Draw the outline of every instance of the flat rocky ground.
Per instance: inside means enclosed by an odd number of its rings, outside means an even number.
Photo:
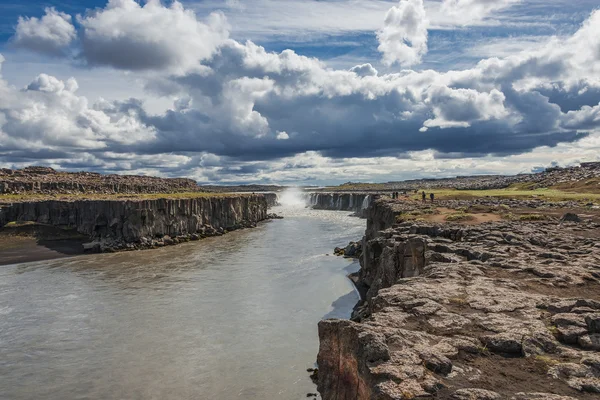
[[[376,221],[371,220],[363,248],[359,281],[368,289],[365,302],[355,310],[353,321],[333,320],[320,322],[319,389],[324,399],[402,399],[423,398],[479,400],[500,399],[537,399],[560,400],[600,398],[600,211],[592,205],[530,201],[480,199],[476,201],[445,201],[433,205],[404,201],[378,200],[370,219],[393,215],[396,220],[390,228],[375,232]],[[579,218],[560,219],[567,212],[576,212]]]

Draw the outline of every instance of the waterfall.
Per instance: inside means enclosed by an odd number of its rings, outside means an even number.
[[[349,199],[349,210],[354,210],[354,194],[350,194]]]
[[[364,199],[362,203],[361,210],[364,210],[368,208],[370,204],[370,195],[367,195]]]

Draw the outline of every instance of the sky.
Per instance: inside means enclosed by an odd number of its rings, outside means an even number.
[[[347,182],[378,182],[464,175],[527,173],[555,165],[568,166],[587,161],[600,161],[600,0],[191,0],[187,1],[83,0],[0,0],[0,167],[21,168],[30,165],[50,166],[58,170],[185,177],[209,184],[241,184],[245,183],[326,185]]]

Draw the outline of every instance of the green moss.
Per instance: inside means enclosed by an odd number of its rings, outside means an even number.
[[[5,227],[10,228],[22,227],[23,226],[35,225],[38,223],[31,221],[11,221],[6,224]]]
[[[517,216],[519,217],[517,218],[522,221],[539,221],[546,220],[547,218],[545,215],[541,214],[525,214]]]
[[[516,220],[516,216],[512,213],[508,212],[509,213],[505,213],[501,214],[501,218],[507,220]]]
[[[469,221],[474,219],[475,218],[473,215],[463,212],[456,212],[446,216],[446,221]]]

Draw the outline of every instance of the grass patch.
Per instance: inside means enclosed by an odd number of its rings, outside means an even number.
[[[522,221],[542,221],[547,219],[547,217],[545,215],[541,214],[523,214],[518,216],[518,219]]]
[[[476,219],[473,215],[460,211],[450,214],[449,214],[445,217],[446,221],[450,221],[454,222],[459,221],[470,221]]]
[[[491,353],[488,348],[487,345],[482,345],[484,346],[478,346],[477,349],[478,353],[485,356],[489,356]]]
[[[438,209],[430,208],[425,208],[423,209],[416,209],[408,211],[404,211],[396,216],[396,222],[401,223],[399,222],[414,221],[425,221],[425,216],[431,215],[439,213]]]
[[[501,218],[505,220],[513,221],[517,219],[517,218],[513,213],[509,212],[505,213],[500,214]]]
[[[559,332],[557,327],[552,325],[551,325],[547,327],[549,332],[553,335],[556,336],[558,336]]]
[[[460,306],[464,306],[468,305],[468,302],[466,297],[453,297],[448,299],[449,303],[452,304]]]
[[[547,371],[552,367],[560,363],[559,361],[548,356],[544,355],[535,355],[534,360],[538,363]]]
[[[600,200],[600,193],[593,193],[571,192],[565,190],[555,189],[542,189],[528,190],[510,187],[505,189],[477,190],[436,189],[428,191],[434,193],[436,199],[462,199],[467,200],[484,197],[505,198],[525,199],[538,198],[548,201],[571,201],[591,202]],[[414,200],[420,201],[420,196],[414,196]]]
[[[9,228],[15,228],[25,226],[37,225],[37,223],[32,221],[10,221],[12,222],[8,222],[4,227]]]
[[[0,194],[0,204],[5,204],[17,202],[40,201],[70,201],[93,200],[130,200],[134,201],[141,200],[172,199],[218,198],[236,196],[249,196],[249,194],[233,193],[194,192],[182,192],[178,193],[164,193],[142,194],[99,194],[89,193],[57,194],[46,195],[38,194]]]

